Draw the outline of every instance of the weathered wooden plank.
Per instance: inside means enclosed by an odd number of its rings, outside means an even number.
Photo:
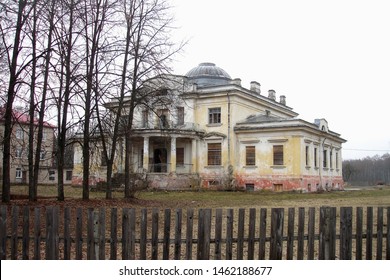
[[[343,260],[351,260],[352,258],[352,207],[341,207],[340,210],[340,259]]]
[[[30,236],[29,228],[30,224],[30,218],[29,220],[30,215],[29,214],[30,210],[28,206],[24,206],[23,209],[23,224],[22,243],[22,256],[23,260],[28,260],[29,258],[29,254]]]
[[[356,243],[355,247],[356,253],[355,259],[358,260],[362,260],[363,252],[363,208],[361,207],[357,207],[356,210]]]
[[[387,224],[386,241],[386,260],[390,260],[390,207],[387,207],[387,219],[386,226]]]
[[[64,249],[63,256],[64,260],[70,260],[71,258],[71,243],[72,245],[70,230],[71,216],[71,212],[69,207],[65,207],[64,210]]]
[[[284,208],[272,208],[271,213],[271,220],[270,253],[270,260],[281,260],[283,256],[283,237],[284,215]]]
[[[83,212],[82,208],[77,208],[76,213],[76,233],[75,240],[76,256],[76,260],[82,260],[83,258]]]
[[[238,217],[238,221],[237,244],[237,260],[242,260],[243,258],[244,241],[245,225],[245,210],[244,208],[240,208],[239,210]]]
[[[53,216],[53,208],[54,207],[50,206],[46,208],[46,233],[45,252],[45,256],[46,260],[53,260],[55,259],[54,252],[54,235]]]
[[[142,209],[141,212],[140,232],[140,259],[142,260],[146,260],[146,256],[147,240],[147,222],[148,210],[146,209]]]
[[[193,237],[193,226],[194,210],[192,209],[187,209],[187,213],[186,232],[186,260],[192,260],[192,255]]]
[[[54,260],[58,260],[59,258],[59,226],[60,220],[59,222],[60,217],[59,212],[59,208],[58,206],[54,206],[53,209],[53,250]]]
[[[320,207],[320,235],[319,258],[322,260],[335,260],[335,237],[336,209],[333,207]]]
[[[164,218],[164,225],[163,244],[163,260],[167,260],[169,259],[170,249],[170,238],[171,220],[171,209],[165,209]]]
[[[110,260],[115,260],[117,259],[118,239],[118,235],[117,237],[118,231],[117,229],[118,225],[118,215],[117,208],[112,208],[111,210],[110,221],[111,219],[110,226]]]
[[[100,260],[104,260],[107,258],[105,257],[106,251],[106,240],[105,236],[106,232],[106,210],[104,207],[100,207],[99,209],[98,218],[98,249],[99,247],[98,255],[98,259]]]
[[[221,260],[221,250],[222,246],[221,242],[222,238],[222,221],[223,213],[222,209],[216,209],[215,215],[215,240],[214,255],[214,259],[217,260]]]
[[[174,254],[174,259],[176,260],[180,260],[181,258],[181,247],[182,227],[182,209],[176,209],[175,216],[175,227]]]
[[[6,259],[7,251],[7,206],[3,205],[1,205],[0,208],[0,258],[1,260],[5,260]]]
[[[304,207],[300,207],[298,211],[298,234],[297,259],[299,260],[303,260],[304,258],[304,246],[305,226],[305,209]]]
[[[309,260],[313,260],[314,258],[315,245],[314,247],[315,240],[315,209],[314,207],[310,207],[309,209],[308,228],[308,254],[307,259]]]
[[[129,211],[129,251],[129,259],[134,260],[136,257],[136,251],[135,247],[136,243],[136,210],[133,208],[132,207]]]
[[[234,210],[232,209],[227,209],[227,213],[226,220],[227,218],[226,225],[226,260],[231,260],[233,256],[233,228],[234,214]]]
[[[376,259],[378,260],[382,260],[383,254],[382,255],[383,243],[383,207],[378,207],[377,212],[377,246]]]
[[[32,257],[36,260],[40,260],[41,258],[41,208],[37,207],[35,208],[34,209],[34,236],[33,240],[34,244],[34,257]]]
[[[255,240],[256,220],[256,210],[255,208],[251,208],[249,211],[249,217],[248,236],[248,257],[247,255],[248,260],[252,260],[254,259],[255,245]]]
[[[266,235],[267,217],[267,209],[265,208],[261,208],[260,211],[260,228],[259,247],[259,260],[263,260],[265,259],[266,245]]]
[[[88,208],[87,215],[87,259],[89,260],[93,260],[97,259],[97,254],[95,246],[98,243],[94,241],[96,236],[95,231],[96,231],[95,222],[97,225],[98,221],[98,220],[95,214],[94,213],[94,209],[92,208]]]
[[[366,259],[368,260],[372,260],[372,256],[373,234],[373,207],[367,207],[367,217],[366,238]]]
[[[122,259],[125,260],[129,260],[130,258],[130,209],[128,208],[124,208],[122,212]]]
[[[197,255],[197,259],[200,260],[208,260],[209,258],[210,251],[210,247],[211,219],[211,209],[199,209],[198,214],[198,234]]]
[[[157,209],[153,209],[152,214],[152,239],[151,243],[152,247],[152,260],[157,260],[158,258],[158,232],[159,214],[159,210]]]
[[[294,247],[294,241],[295,221],[295,208],[289,208],[288,211],[288,223],[287,242],[287,256],[286,254],[287,260],[291,260],[293,259]]]
[[[19,211],[19,206],[13,206],[11,212],[12,210],[12,214],[11,237],[11,258],[12,260],[16,260],[18,257],[18,250],[17,252],[18,244],[18,231]]]

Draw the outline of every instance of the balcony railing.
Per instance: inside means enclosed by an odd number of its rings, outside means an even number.
[[[161,163],[157,164],[149,164],[148,167],[148,172],[151,173],[169,173],[172,171],[171,167],[171,163],[165,163],[167,164]],[[192,164],[176,164],[176,173],[181,174],[187,174],[191,173],[192,169]]]

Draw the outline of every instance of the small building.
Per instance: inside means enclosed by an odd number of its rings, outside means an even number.
[[[29,144],[29,117],[28,113],[24,112],[22,108],[13,110],[13,122],[11,140],[10,174],[10,184],[28,184],[29,180],[28,146]],[[55,158],[55,131],[56,127],[48,122],[43,122],[43,135],[41,153],[39,156],[40,160],[38,184],[57,184],[57,174]],[[73,167],[68,164],[67,168],[64,172],[64,177],[65,183],[70,184],[72,179],[72,169]],[[0,109],[0,137],[4,137],[4,114],[5,110]],[[0,167],[1,177],[2,179],[3,166],[3,154],[1,149],[0,154]],[[38,127],[38,120],[34,119],[34,132],[37,133]],[[36,146],[37,136],[35,133],[34,144],[34,150]]]
[[[183,76],[170,75],[153,78],[145,84],[144,91],[154,93],[152,98],[135,108],[134,121],[131,137],[132,149],[128,151],[131,156],[131,171],[135,173],[146,173],[149,186],[158,189],[191,189],[195,188],[287,191],[293,190],[310,192],[322,189],[339,189],[343,187],[342,170],[342,145],[345,141],[338,133],[331,131],[326,120],[322,118],[310,122],[297,118],[299,114],[287,105],[285,94],[277,97],[277,93],[271,89],[263,94],[259,82],[253,81],[248,88],[242,87],[240,79],[232,79],[228,73],[213,63],[201,63]],[[74,183],[81,184],[82,174],[81,147],[75,149]],[[122,139],[118,142],[115,172],[120,174],[124,169],[124,148]],[[95,181],[105,180],[105,172],[98,160],[91,173]],[[116,102],[107,103],[107,108],[115,112]],[[100,158],[99,153],[94,153]]]

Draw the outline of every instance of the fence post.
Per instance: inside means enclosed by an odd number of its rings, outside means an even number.
[[[22,245],[22,256],[23,260],[28,260],[29,258],[29,247],[30,243],[29,224],[30,226],[29,211],[30,211],[28,206],[24,206],[23,211],[23,235],[22,233],[23,238]]]
[[[221,260],[221,248],[222,230],[222,209],[216,209],[215,224],[215,242],[214,259],[219,260]]]
[[[171,220],[171,209],[165,209],[164,214],[164,226],[163,245],[163,260],[167,260],[169,259],[170,243],[170,238]]]
[[[7,207],[4,205],[2,205],[0,209],[0,258],[1,260],[5,260],[6,258],[6,248],[7,232],[6,228],[7,220]]]
[[[83,255],[83,233],[82,235],[83,229],[83,224],[82,220],[83,214],[83,209],[81,208],[77,208],[76,215],[76,235],[75,239],[76,257],[77,260],[81,260]]]
[[[298,250],[297,255],[297,259],[299,260],[303,260],[304,258],[304,247],[305,219],[305,208],[303,207],[299,207],[298,214],[298,244],[297,248]]]
[[[343,260],[351,260],[352,258],[352,207],[341,207],[340,210],[340,259]]]
[[[255,208],[251,208],[249,213],[249,217],[248,236],[248,257],[247,255],[248,260],[252,260],[254,259],[255,243],[255,236],[256,226],[255,228],[256,222],[256,210]]]
[[[387,207],[387,223],[386,244],[386,260],[390,260],[390,207]]]
[[[232,247],[233,237],[233,226],[234,214],[234,210],[232,209],[227,209],[227,213],[226,230],[226,260],[230,260],[232,259],[233,245]]]
[[[176,209],[175,222],[175,240],[174,255],[174,259],[176,260],[180,260],[181,258],[181,245],[182,227],[182,209]]]
[[[377,250],[376,259],[378,260],[382,260],[382,256],[383,240],[383,207],[378,207],[377,210]]]
[[[87,223],[88,226],[87,231],[87,259],[89,260],[93,260],[98,259],[99,245],[97,241],[98,239],[99,226],[98,219],[98,213],[95,212],[93,208],[89,208],[88,210]]]
[[[271,231],[270,252],[270,260],[281,260],[282,258],[283,240],[283,236],[284,214],[284,208],[272,208],[271,213]]]
[[[186,234],[186,260],[192,260],[192,256],[193,234],[193,222],[194,210],[190,208],[188,209],[187,210],[187,218],[186,229],[187,227]]]
[[[207,260],[209,259],[210,251],[210,241],[211,219],[211,209],[199,209],[198,224],[198,240],[197,259],[200,260]]]
[[[288,227],[287,232],[288,230],[287,237],[287,260],[291,260],[293,259],[294,245],[294,239],[295,219],[295,208],[289,208],[288,211]]]
[[[336,212],[334,207],[320,207],[320,231],[319,250],[320,248],[319,257],[322,260],[335,260],[335,222]]]
[[[239,210],[238,217],[238,224],[237,243],[237,260],[242,260],[243,258],[244,241],[245,225],[245,210],[244,208],[240,208]]]
[[[373,207],[367,207],[367,214],[366,241],[366,260],[372,260],[372,255],[373,229]]]
[[[259,249],[259,260],[264,260],[265,258],[265,252],[266,234],[267,216],[267,208],[261,208],[260,211],[260,226]]]

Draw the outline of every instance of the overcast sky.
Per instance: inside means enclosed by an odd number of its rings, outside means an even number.
[[[175,33],[175,39],[189,39],[189,43],[174,65],[175,74],[184,74],[192,68],[203,62],[213,62],[228,72],[232,78],[241,78],[243,87],[249,88],[250,81],[257,81],[261,83],[262,94],[267,95],[268,89],[275,89],[278,100],[280,95],[286,95],[287,105],[300,115],[297,117],[310,122],[317,118],[326,118],[330,129],[340,134],[348,142],[343,145],[343,159],[356,159],[377,154],[382,155],[390,150],[390,2],[385,0],[329,0],[323,1],[303,0],[170,0],[174,8],[175,25],[179,28]]]

